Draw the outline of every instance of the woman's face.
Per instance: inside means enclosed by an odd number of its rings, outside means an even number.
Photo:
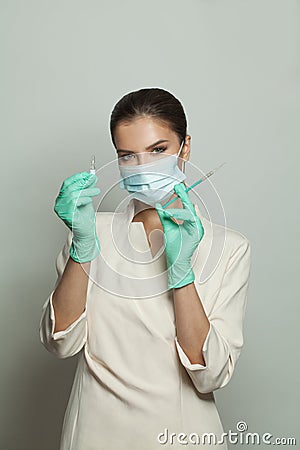
[[[177,154],[180,148],[179,140],[177,134],[172,131],[167,125],[156,119],[147,117],[141,117],[126,123],[119,123],[115,130],[114,137],[118,158],[122,158],[128,162],[134,158],[138,164],[148,163],[147,154],[152,153]],[[178,159],[178,166],[182,171],[183,160],[187,161],[189,159],[190,147],[190,141],[191,137],[187,134],[185,141]]]

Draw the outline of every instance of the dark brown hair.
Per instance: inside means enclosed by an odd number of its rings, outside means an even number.
[[[187,128],[187,122],[184,110],[180,101],[171,93],[161,88],[142,88],[142,89],[128,93],[121,98],[115,105],[110,118],[110,131],[113,144],[116,148],[114,137],[114,133],[116,126],[120,123],[125,123],[142,116],[153,118],[165,123],[178,135],[180,144],[185,139]]]

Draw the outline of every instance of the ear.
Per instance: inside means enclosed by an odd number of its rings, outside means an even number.
[[[183,171],[183,166],[184,162],[189,160],[191,147],[191,137],[190,135],[186,135],[185,140],[185,142],[182,148],[181,154],[180,154],[178,162],[178,165],[181,171]]]

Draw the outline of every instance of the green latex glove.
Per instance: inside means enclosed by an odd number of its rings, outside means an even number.
[[[94,186],[96,185],[98,178],[96,175],[86,172],[82,172],[73,175],[64,180],[59,193],[55,201],[54,211],[73,233],[70,249],[70,255],[73,260],[81,263],[90,261],[96,258],[100,252],[100,243],[96,231],[96,216],[91,196],[100,195],[100,189]]]
[[[182,287],[193,282],[195,278],[194,272],[191,266],[191,259],[195,250],[200,242],[204,234],[204,229],[192,203],[189,198],[188,194],[185,190],[186,188],[183,182],[174,185],[174,190],[182,202],[184,208],[169,208],[163,209],[161,203],[156,203],[155,207],[157,211],[164,229],[164,241],[168,271],[168,285],[169,289]],[[171,219],[172,217],[176,219],[185,221],[181,224],[177,224]]]

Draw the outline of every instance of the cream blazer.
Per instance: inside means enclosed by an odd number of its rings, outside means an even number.
[[[80,317],[64,330],[54,333],[55,317],[52,301],[52,295],[62,275],[68,259],[72,236],[69,231],[66,242],[56,259],[57,280],[54,288],[42,308],[39,331],[42,345],[57,358],[69,358],[79,353],[77,367],[62,427],[60,450],[142,450],[195,448],[195,444],[211,449],[227,450],[226,437],[222,439],[223,428],[214,399],[214,391],[227,385],[232,376],[243,345],[243,327],[250,271],[250,241],[239,232],[211,222],[203,216],[197,204],[193,204],[204,226],[204,235],[192,259],[196,288],[210,323],[210,327],[203,348],[204,365],[191,363],[177,340],[172,294],[167,288],[167,269],[164,252],[159,252],[152,257],[143,223],[133,222],[134,204],[132,198],[122,212],[96,212],[96,225],[102,253],[91,263],[86,306]],[[203,433],[214,433],[210,445]]]

